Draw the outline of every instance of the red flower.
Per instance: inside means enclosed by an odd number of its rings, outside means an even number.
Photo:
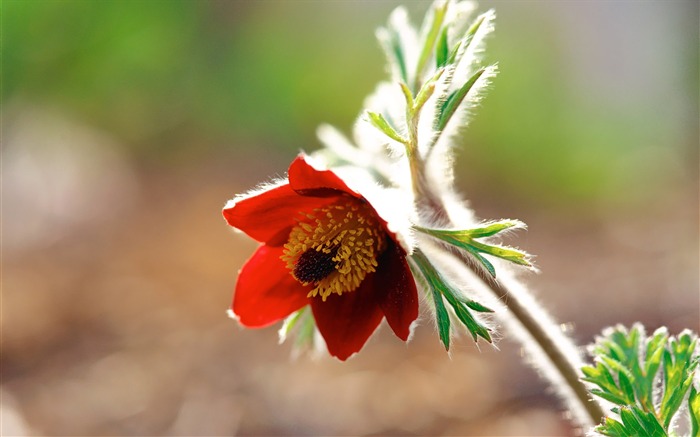
[[[319,170],[311,166],[302,154],[290,164],[287,182],[246,198],[230,201],[222,212],[228,224],[241,230],[262,244],[239,272],[231,309],[243,326],[255,328],[267,326],[310,304],[318,329],[325,340],[329,352],[342,360],[359,351],[384,317],[396,335],[406,342],[410,333],[410,326],[419,313],[416,287],[407,263],[405,250],[398,244],[396,236],[363,196],[353,190],[331,170]]]

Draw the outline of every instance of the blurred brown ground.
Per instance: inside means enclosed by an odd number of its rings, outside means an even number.
[[[480,352],[468,339],[460,339],[449,357],[442,349],[431,321],[425,316],[412,342],[405,346],[385,328],[354,358],[344,364],[329,358],[291,360],[289,345],[277,346],[276,329],[243,330],[225,316],[237,270],[256,245],[244,236],[231,233],[219,214],[225,199],[255,184],[265,174],[283,173],[288,156],[234,155],[180,169],[130,166],[127,161],[94,159],[106,151],[94,150],[91,162],[73,168],[76,183],[57,188],[48,181],[45,190],[69,198],[92,186],[91,202],[62,220],[56,208],[25,198],[34,208],[3,210],[6,246],[3,252],[3,402],[5,434],[78,435],[573,435],[559,406],[542,381],[519,358],[519,346],[504,339],[497,350],[482,344]],[[651,328],[666,324],[672,332],[698,325],[697,296],[697,241],[693,241],[695,212],[686,210],[681,186],[676,198],[664,199],[663,209],[654,204],[638,221],[606,216],[574,220],[526,210],[500,211],[483,198],[471,201],[483,217],[519,216],[529,223],[530,231],[515,238],[522,247],[536,254],[542,273],[527,279],[557,319],[573,325],[573,336],[583,344],[607,324],[641,321]],[[11,235],[37,218],[43,223],[34,232],[50,231],[29,245],[13,240]],[[123,174],[113,176],[116,187],[99,186],[102,175],[90,168],[95,162],[122,167]],[[5,176],[5,196],[23,197],[21,182]],[[34,154],[39,172],[50,171],[51,163]],[[16,217],[22,211],[32,215]]]

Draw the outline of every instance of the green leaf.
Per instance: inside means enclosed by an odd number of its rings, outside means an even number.
[[[626,372],[620,371],[618,374],[618,379],[620,384],[620,388],[622,393],[625,397],[627,404],[633,404],[635,399],[635,392],[629,377],[627,376]]]
[[[609,436],[614,437],[629,437],[625,428],[623,424],[611,418],[606,418],[603,425],[601,425],[595,428],[596,432]]]
[[[314,340],[315,325],[315,321],[311,313],[309,305],[302,310],[301,318],[299,322],[298,334],[295,343],[295,347],[299,348],[308,346],[313,344]]]
[[[437,289],[431,287],[431,291],[435,307],[439,334],[439,336],[446,350],[449,350],[450,344],[450,321],[442,296]]]
[[[631,435],[636,435],[641,436],[646,434],[644,427],[638,420],[636,415],[628,408],[621,408],[620,415],[622,422],[627,430],[631,431]]]
[[[444,27],[442,31],[438,40],[436,51],[436,67],[439,68],[444,67],[447,63],[448,58],[449,54],[448,43],[448,28]]]
[[[477,341],[477,336],[480,336],[490,342],[492,341],[488,328],[482,325],[478,322],[476,320],[461,300],[459,300],[451,290],[447,289],[444,294],[445,298],[452,307],[457,317],[468,329],[472,336],[474,341]]]
[[[408,83],[407,65],[406,67],[405,58],[401,45],[400,38],[398,33],[392,29],[388,29],[390,34],[390,45],[392,54],[394,55],[395,61],[399,69],[400,75],[403,81]]]
[[[618,405],[626,405],[626,400],[619,396],[610,392],[594,388],[589,390],[591,394],[595,395],[611,402]]]
[[[406,107],[410,109],[414,107],[414,100],[412,92],[404,82],[400,82],[399,84],[402,92],[404,96],[406,104]]]
[[[479,238],[490,237],[509,229],[514,228],[526,228],[526,225],[522,222],[518,220],[502,220],[486,224],[480,227],[469,229],[469,236],[472,238]]]
[[[473,300],[470,300],[460,296],[458,298],[468,307],[473,310],[479,312],[483,312],[490,313],[494,312],[493,310]]]
[[[463,323],[470,333],[475,341],[480,337],[484,338],[488,343],[492,341],[488,328],[482,324],[471,314],[470,309],[472,306],[481,309],[488,309],[474,301],[470,301],[470,307],[460,299],[460,293],[456,291],[453,287],[432,264],[421,250],[415,250],[410,259],[414,262],[432,293],[438,318],[438,324],[441,338],[448,348],[449,343],[445,343],[446,339],[449,341],[449,317],[441,322],[441,318],[448,314],[445,312],[441,317],[440,313],[445,308],[442,299],[443,296],[453,309],[458,319]]]
[[[493,236],[508,229],[517,227],[524,228],[524,223],[516,220],[504,220],[498,222],[490,223],[476,228],[460,230],[438,229],[434,229],[419,227],[414,228],[420,231],[437,238],[445,242],[468,252],[476,258],[488,271],[492,277],[496,277],[495,266],[481,255],[483,254],[489,254],[523,266],[532,267],[529,261],[529,254],[516,249],[482,243],[475,240],[476,238]]]
[[[467,245],[463,246],[459,245],[457,246],[461,247],[466,250],[474,256],[486,269],[492,277],[496,278],[496,272],[495,268],[492,263],[482,256],[473,246]]]
[[[417,95],[416,94],[415,100],[411,109],[411,114],[414,116],[418,114],[422,107],[432,95],[435,89],[435,85],[437,81],[442,75],[444,73],[444,69],[439,69],[421,88]]]
[[[366,112],[372,125],[381,131],[386,135],[392,139],[403,144],[407,144],[407,140],[397,133],[392,126],[391,127],[382,114],[377,113],[369,111]]]
[[[448,97],[443,103],[438,113],[437,122],[435,128],[435,130],[439,132],[443,130],[462,102],[474,85],[484,72],[486,68],[481,68],[461,87],[448,96]]]
[[[700,435],[700,395],[694,386],[691,386],[689,395],[688,400],[688,408],[691,421],[691,435],[696,436]]]
[[[473,241],[469,244],[477,250],[517,264],[530,267],[531,265],[528,260],[529,254],[522,251],[511,248],[493,245],[488,245],[472,240]]]
[[[635,325],[629,331],[620,326],[605,331],[603,337],[597,339],[592,351],[597,362],[595,367],[586,365],[581,369],[584,376],[583,380],[594,384],[598,387],[590,389],[590,393],[621,406],[612,411],[620,417],[621,423],[609,417],[597,430],[606,435],[667,436],[674,419],[687,395],[690,420],[694,435],[698,435],[700,406],[693,382],[699,359],[696,352],[697,335],[686,330],[676,338],[668,335],[666,329],[659,329],[648,339],[641,325]],[[659,395],[654,394],[662,377],[663,383]]]
[[[476,33],[483,24],[487,14],[485,13],[477,17],[475,21],[470,27],[467,31],[462,39],[458,42],[452,50],[449,57],[448,63],[452,64],[455,63],[458,54],[461,46],[468,47]]]
[[[421,52],[416,66],[415,89],[419,86],[418,82],[421,75],[433,50],[434,47],[445,17],[449,2],[440,3],[436,2],[426,15],[424,27],[428,29],[423,42]]]
[[[282,326],[278,332],[279,336],[279,340],[280,344],[285,342],[287,338],[292,331],[296,326],[299,320],[307,307],[304,307],[288,316],[284,321]]]

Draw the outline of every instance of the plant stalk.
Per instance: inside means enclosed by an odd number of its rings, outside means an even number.
[[[576,363],[557,345],[557,341],[569,341],[563,338],[558,340],[549,335],[548,331],[561,329],[557,326],[539,319],[522,303],[517,294],[509,290],[507,286],[495,278],[475,259],[467,253],[451,248],[452,253],[460,259],[464,265],[476,275],[497,299],[505,305],[510,312],[538,345],[565,382],[571,389],[577,400],[585,410],[590,420],[589,427],[599,424],[606,415],[600,404],[590,396],[586,387],[580,379],[579,370]],[[419,170],[412,175],[417,205],[430,209],[438,219],[443,221],[446,226],[452,225],[442,200],[432,192],[421,171],[424,167],[422,162],[410,164],[413,171]],[[419,161],[420,157],[413,157]]]

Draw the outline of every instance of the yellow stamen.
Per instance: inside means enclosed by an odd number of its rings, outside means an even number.
[[[344,196],[338,201],[312,211],[303,213],[296,226],[292,229],[281,258],[286,264],[292,275],[302,284],[316,286],[308,293],[309,298],[320,295],[324,302],[331,293],[340,294],[356,290],[368,273],[376,271],[378,257],[386,247],[386,235],[378,220],[374,211],[367,203],[352,197]]]

